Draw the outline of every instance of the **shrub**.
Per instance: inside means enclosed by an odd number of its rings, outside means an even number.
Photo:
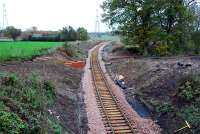
[[[174,109],[171,104],[165,103],[161,105],[159,105],[156,109],[156,111],[161,114],[164,114],[169,112],[173,112],[174,110]]]
[[[194,49],[195,47],[195,51],[198,55],[199,54],[200,46],[199,42],[200,44],[200,31],[196,31],[198,32],[193,32],[192,35],[192,39],[195,45],[195,46]]]
[[[25,80],[18,78],[16,74],[14,78],[12,74],[7,74],[3,75],[3,73],[0,77],[0,98],[4,99],[3,100],[0,104],[0,110],[10,111],[15,113],[19,118],[24,119],[24,122],[27,122],[29,126],[29,132],[32,133],[37,133],[44,132],[48,128],[49,124],[45,123],[47,122],[47,107],[52,105],[54,103],[55,99],[55,93],[54,86],[51,82],[47,81],[42,81],[36,74],[32,74],[30,77]],[[6,85],[4,79],[8,77],[13,79],[6,80]],[[6,115],[6,116],[15,118],[17,116]],[[11,121],[6,124],[7,125],[12,125]],[[0,131],[6,132],[8,132],[3,129]],[[17,83],[18,84],[13,84],[13,83]],[[0,121],[0,125],[1,127],[1,123]]]
[[[160,56],[164,56],[168,55],[168,45],[164,44],[158,44],[155,49],[155,53]]]
[[[191,101],[196,98],[200,95],[200,76],[198,75],[196,76],[195,76],[191,78],[189,78],[183,82],[179,88],[179,91],[178,96],[184,100],[187,101]]]
[[[67,55],[71,57],[75,56],[76,53],[75,48],[73,45],[67,42],[63,45],[63,50]]]
[[[52,82],[48,81],[45,81],[44,84],[44,88],[46,91],[45,90],[47,98],[50,98],[48,100],[48,104],[52,104],[54,99],[55,99],[56,95],[55,92],[54,88],[55,90],[55,87]]]
[[[196,107],[192,106],[182,109],[180,113],[183,118],[188,121],[195,126],[199,126],[200,124],[200,109]]]
[[[158,42],[155,43],[149,46],[148,51],[148,52],[150,55],[161,56],[165,56],[169,54],[168,48],[169,50],[169,48],[167,44],[163,44],[163,43],[158,41]]]
[[[189,81],[185,82],[185,84],[181,87],[178,89],[181,90],[179,94],[178,93],[179,97],[180,97],[185,100],[188,101],[192,100],[194,98],[194,94],[191,84],[193,83],[191,83]]]
[[[50,124],[54,134],[61,134],[61,125],[60,127],[59,123],[56,122],[56,121],[48,119],[48,123]]]
[[[3,76],[3,81],[2,79],[3,83],[4,84],[7,86],[13,86],[17,84],[18,83],[18,79],[16,75],[14,74],[9,75]]]
[[[178,96],[181,100],[182,104],[181,108],[177,109],[178,113],[179,116],[184,119],[191,123],[191,124],[193,127],[192,131],[195,133],[198,131],[199,131],[200,121],[200,75],[196,75],[196,76],[189,77],[188,79],[184,80],[182,84],[180,85],[179,89]],[[184,102],[185,100],[185,104]]]
[[[7,133],[10,134],[16,134],[25,133],[28,129],[28,128],[27,124],[23,121],[22,120],[19,116],[14,113],[8,112],[4,112],[0,111],[0,129],[1,133],[2,131]]]

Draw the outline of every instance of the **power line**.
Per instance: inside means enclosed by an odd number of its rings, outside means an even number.
[[[96,14],[95,25],[95,33],[97,36],[100,31],[100,23],[98,10],[96,10]]]
[[[4,29],[8,26],[8,22],[7,15],[6,4],[4,0],[3,5],[3,16],[2,29]]]

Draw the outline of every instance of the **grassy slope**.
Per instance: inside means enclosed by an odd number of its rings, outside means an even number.
[[[60,46],[64,43],[60,42],[27,42],[20,41],[16,42],[0,42],[0,61],[4,60],[19,59],[27,59],[32,57],[33,56],[40,55],[46,53],[48,48],[52,48]]]

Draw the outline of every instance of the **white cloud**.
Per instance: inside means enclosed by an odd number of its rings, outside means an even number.
[[[36,26],[40,29],[45,30],[56,30],[60,29],[64,26],[69,25],[71,25],[76,28],[80,26],[87,28],[90,32],[94,31],[95,20],[96,14],[96,9],[99,9],[102,14],[102,12],[99,6],[100,4],[103,0],[5,0],[6,2],[7,16],[9,25],[12,25],[16,27],[21,28],[24,30],[32,26]],[[107,31],[108,27],[104,24],[101,23],[101,31]],[[0,11],[0,24],[2,21],[2,11]],[[0,0],[1,1],[0,6],[2,6],[2,0]]]

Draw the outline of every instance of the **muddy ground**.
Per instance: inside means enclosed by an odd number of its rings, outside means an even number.
[[[146,58],[139,56],[132,55],[121,49],[115,45],[108,45],[104,50],[104,60],[106,63],[106,67],[113,80],[116,75],[121,75],[125,76],[125,81],[128,88],[123,92],[126,94],[127,100],[131,97],[135,96],[135,97],[139,98],[142,103],[147,107],[150,112],[152,118],[160,125],[163,130],[162,134],[173,134],[175,130],[179,129],[185,125],[184,119],[179,118],[175,115],[168,113],[163,114],[159,115],[156,109],[158,105],[162,105],[169,102],[173,103],[177,107],[183,103],[179,102],[176,102],[176,95],[178,91],[178,87],[181,81],[189,76],[200,73],[200,57],[187,57],[183,56],[173,57],[169,57],[157,58],[159,57]],[[182,134],[191,133],[187,128],[185,130],[178,132]]]
[[[25,79],[31,74],[34,73],[38,75],[43,80],[48,80],[52,82],[55,86],[57,99],[54,105],[46,110],[51,111],[52,115],[60,121],[62,128],[62,133],[68,133],[72,134],[87,133],[88,128],[87,123],[87,119],[85,111],[85,107],[83,97],[83,93],[81,89],[81,81],[83,73],[83,70],[79,69],[74,69],[68,66],[66,66],[58,61],[76,60],[84,60],[87,56],[87,51],[97,44],[95,42],[85,42],[79,44],[79,48],[82,54],[77,57],[72,57],[74,58],[68,56],[64,53],[58,50],[57,51],[47,55],[35,58],[31,60],[25,61],[18,61],[0,62],[0,72],[5,72],[14,73],[20,76]]]

